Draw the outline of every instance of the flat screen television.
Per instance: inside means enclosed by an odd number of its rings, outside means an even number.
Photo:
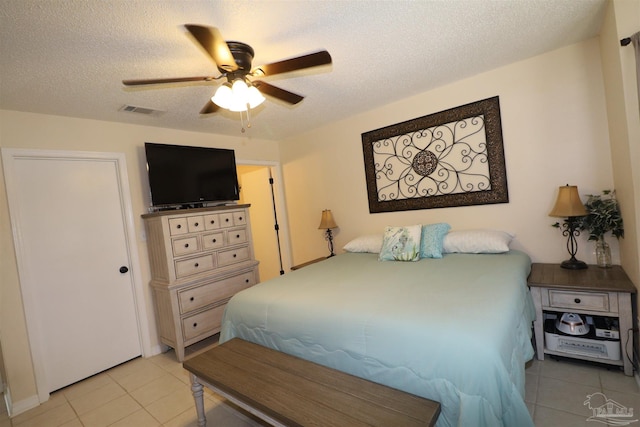
[[[153,207],[200,207],[210,203],[225,203],[239,200],[239,190],[234,151],[227,149],[162,144],[146,142],[145,150],[152,203]]]

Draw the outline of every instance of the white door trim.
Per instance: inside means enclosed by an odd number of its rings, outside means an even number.
[[[125,157],[123,153],[19,149],[1,148],[6,188],[10,211],[10,218],[16,254],[19,280],[28,276],[28,270],[24,264],[23,241],[20,234],[21,228],[19,206],[17,202],[17,194],[19,190],[13,180],[14,174],[14,162],[19,159],[58,159],[81,160],[113,162],[118,173],[121,201],[123,208],[127,248],[129,260],[130,271],[134,288],[134,300],[136,311],[138,330],[141,342],[142,356],[152,355],[151,343],[142,277],[138,254],[134,219]],[[37,322],[31,314],[35,312],[35,303],[32,295],[22,289],[22,297],[37,391],[38,397],[40,403],[47,401],[49,397],[47,378],[43,363],[42,335]]]

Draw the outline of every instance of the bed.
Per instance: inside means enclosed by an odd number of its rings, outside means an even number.
[[[524,400],[525,364],[534,354],[531,342],[531,326],[535,313],[526,280],[530,269],[530,258],[523,252],[510,250],[499,254],[448,253],[439,259],[428,258],[413,262],[382,262],[375,253],[345,253],[257,285],[235,295],[226,307],[221,334],[221,342],[237,337],[395,388],[440,402],[443,410],[436,426],[534,426]]]

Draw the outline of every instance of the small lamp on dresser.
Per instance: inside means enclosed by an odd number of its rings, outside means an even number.
[[[558,224],[558,227],[562,227],[562,232],[563,236],[568,236],[567,249],[571,257],[560,264],[562,268],[575,270],[587,268],[587,264],[583,261],[577,260],[575,256],[578,248],[577,244],[576,237],[580,235],[580,231],[578,228],[579,222],[578,218],[588,215],[586,209],[582,203],[579,196],[577,186],[572,186],[568,185],[559,187],[557,199],[555,204],[548,216],[566,218],[562,225]]]
[[[332,215],[331,210],[323,210],[322,212],[321,221],[318,229],[325,229],[325,238],[328,242],[328,246],[330,254],[327,258],[334,256],[333,239],[332,232],[331,230],[338,227]]]

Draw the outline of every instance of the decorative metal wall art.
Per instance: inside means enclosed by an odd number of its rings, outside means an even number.
[[[501,203],[508,203],[508,195],[499,103],[499,96],[483,100],[371,131],[362,134],[363,149],[370,213],[381,212]]]

